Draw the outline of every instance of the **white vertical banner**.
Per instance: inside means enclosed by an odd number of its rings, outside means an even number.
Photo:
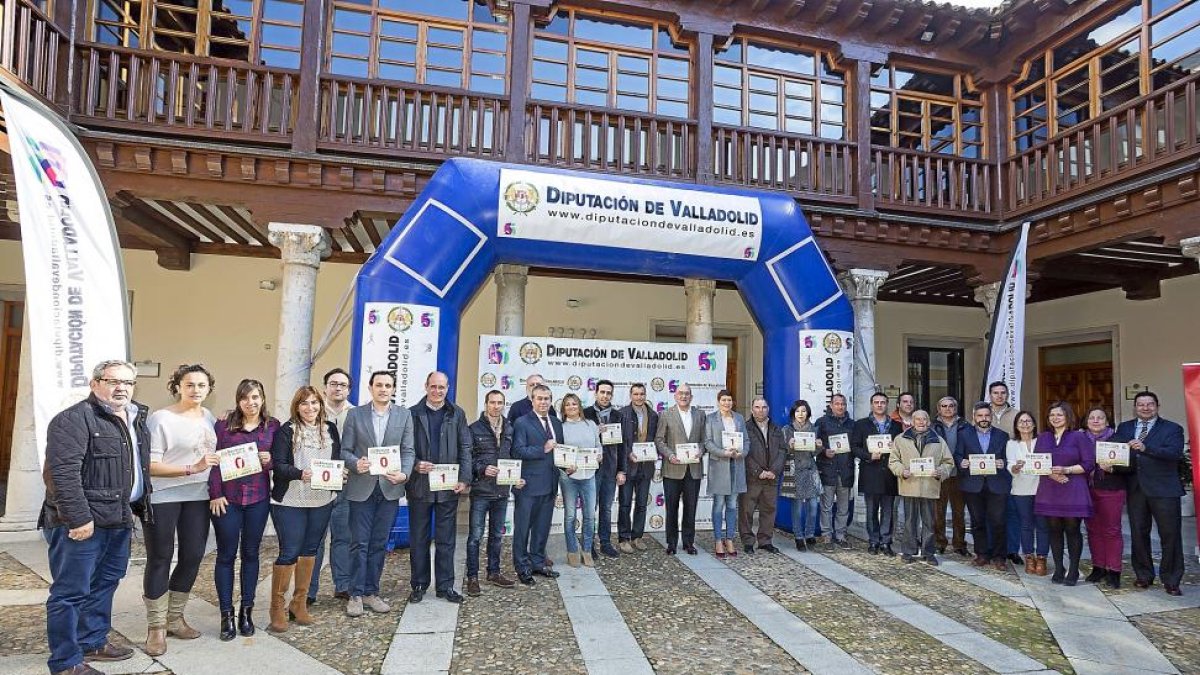
[[[73,134],[55,114],[16,90],[0,86],[0,98],[8,133],[18,200],[26,290],[25,310],[29,318],[35,425],[40,463],[44,458],[47,426],[52,416],[89,395],[92,368],[104,359],[129,359],[130,339],[122,261],[109,206],[97,173]]]
[[[415,405],[424,395],[424,382],[429,373],[437,370],[439,311],[437,307],[413,304],[372,302],[363,305],[364,317],[361,350],[361,369],[355,376],[355,383],[358,394],[356,402],[362,404],[370,401],[369,375],[377,371],[388,371],[396,376],[395,404],[405,406]]]
[[[1020,409],[1021,383],[1024,364],[1025,312],[1027,285],[1027,250],[1029,223],[1025,222],[1022,226],[1020,237],[1012,254],[995,304],[987,354],[987,374],[983,382],[984,391],[981,400],[988,400],[987,384],[991,382],[1002,381],[1009,387],[1009,404],[1016,409]]]
[[[800,397],[809,403],[814,417],[820,417],[834,394],[843,394],[847,400],[847,414],[854,410],[853,358],[854,350],[854,334],[849,331],[825,330],[799,330],[798,334],[799,346],[799,387]]]

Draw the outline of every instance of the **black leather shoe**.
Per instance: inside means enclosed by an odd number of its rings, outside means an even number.
[[[1092,571],[1084,580],[1088,583],[1096,583],[1105,578],[1107,574],[1107,570],[1101,567],[1093,566]]]
[[[310,607],[314,605],[317,601],[315,597],[306,597],[306,606]]]
[[[745,544],[747,545],[743,545],[743,551],[747,554],[751,554],[751,556],[754,552],[754,546],[750,544]]]
[[[533,571],[533,574],[553,579],[559,577],[560,573],[548,567],[542,567]]]
[[[449,602],[455,604],[459,604],[463,602],[463,596],[452,588],[444,591],[437,591],[436,596]]]
[[[868,548],[868,554],[874,555],[878,554],[880,550],[878,545],[871,544]]]
[[[968,550],[964,547],[961,548],[955,548],[954,551],[957,554],[964,557],[972,557]]]
[[[334,595],[334,599],[345,600],[349,600],[350,596],[348,592],[344,591],[337,591]]]
[[[885,545],[880,549],[883,554],[889,557],[895,557],[896,555],[890,544],[889,545]]]
[[[1167,594],[1171,596],[1182,596],[1181,588],[1174,586],[1164,586],[1164,589]]]
[[[1007,556],[1009,562],[1016,566],[1021,566],[1025,564],[1024,558],[1018,554],[1012,553]]]
[[[232,641],[237,635],[237,627],[233,610],[225,612],[221,612],[219,638],[222,641]]]
[[[606,543],[600,547],[600,553],[604,556],[611,558],[617,558],[621,555],[616,548],[611,545],[611,543]]]
[[[536,582],[532,575],[528,573],[518,574],[518,579],[519,583],[527,587],[535,586]]]
[[[937,547],[936,548],[936,553],[939,554],[944,554],[946,550],[946,546],[939,546]]]
[[[245,605],[239,608],[238,623],[239,633],[243,636],[248,637],[252,636],[256,633],[256,628],[252,617],[253,605]]]
[[[106,642],[104,646],[98,649],[85,652],[84,656],[85,662],[97,661],[108,662],[122,661],[130,658],[134,652],[133,648],[119,646],[111,642]]]
[[[1154,579],[1152,578],[1149,580],[1145,580],[1139,579],[1135,580],[1134,584],[1136,588],[1142,589],[1146,589],[1153,585]]]
[[[770,553],[777,553],[780,551],[772,544],[767,544],[765,545],[760,545],[758,548],[759,550],[766,551]]]
[[[697,555],[698,551],[694,545],[690,545],[685,547],[686,553],[690,555]]]
[[[815,545],[817,541],[816,537],[810,537],[805,539],[805,543],[810,546],[811,546]]]
[[[1107,573],[1105,582],[1108,587],[1115,589],[1119,589],[1121,584],[1120,582],[1121,576],[1119,571],[1109,570]]]
[[[424,597],[426,590],[425,588],[418,588],[420,587],[412,589],[408,598],[408,603],[418,603],[422,601]]]

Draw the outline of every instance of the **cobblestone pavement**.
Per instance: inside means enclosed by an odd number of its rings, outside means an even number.
[[[880,674],[938,674],[987,673],[992,672],[981,664],[967,658],[928,635],[886,613],[850,592],[785,556],[757,552],[751,556],[741,553],[735,558],[727,559],[728,565],[761,591],[821,633],[839,647]],[[704,547],[711,550],[713,541],[710,532],[697,536]]]
[[[1200,625],[1200,609],[1193,609],[1147,614],[1130,619],[1138,628],[1181,673],[1200,673],[1200,642],[1197,638],[1197,630]]]
[[[1104,584],[1099,584],[1100,589],[1107,594],[1116,595],[1134,592],[1145,592],[1133,586],[1136,578],[1133,572],[1129,557],[1127,556],[1122,560],[1121,588],[1113,589]],[[1182,583],[1186,585],[1200,586],[1200,564],[1195,556],[1185,551],[1185,568]],[[1081,577],[1091,572],[1091,561],[1083,561],[1081,565]],[[1161,581],[1156,578],[1152,592],[1162,592]],[[1156,569],[1160,561],[1156,556],[1154,562]]]
[[[0,590],[32,590],[48,588],[49,586],[40,576],[19,562],[9,554],[0,552]]]
[[[676,559],[666,555],[661,545],[647,537],[648,550],[597,562],[597,569],[614,602],[654,669],[659,673],[711,673],[746,674],[768,672],[805,672],[792,658]]]
[[[37,605],[11,606],[0,609],[0,657],[35,654],[49,654],[46,633],[46,613],[44,604]],[[126,637],[114,630],[110,634],[110,641],[123,646],[136,647]]]
[[[467,597],[459,610],[451,673],[539,673],[584,674],[586,670],[567,612],[562,600],[556,581],[537,576],[535,585],[532,589],[519,585],[513,589],[502,589],[489,585],[481,579],[483,594],[477,597]],[[501,556],[502,569],[509,577],[517,578],[511,569],[511,539],[506,539]],[[481,551],[481,575],[486,577],[486,553]],[[465,538],[460,536],[460,545],[465,546]],[[464,574],[460,568],[455,574]]]
[[[899,556],[870,555],[864,546],[855,550],[824,553],[828,557],[1001,643],[1019,651],[1064,674],[1074,672],[1038,611],[980,587],[941,573],[923,563],[904,564]],[[1009,565],[1007,573],[993,570],[997,575],[1010,576],[1013,582],[1021,583]]]

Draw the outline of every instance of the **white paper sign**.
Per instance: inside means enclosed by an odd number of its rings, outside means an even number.
[[[932,477],[936,475],[934,462],[934,458],[930,457],[920,457],[909,460],[909,470],[913,476],[920,477]]]
[[[399,446],[382,446],[380,447],[370,447],[367,451],[367,456],[370,463],[369,471],[370,475],[383,475],[393,470],[398,471],[401,469],[401,459]]]
[[[890,454],[893,448],[893,438],[888,434],[877,434],[868,436],[866,444],[867,451],[871,453]]]
[[[1128,443],[1106,442],[1096,442],[1096,461],[1109,463],[1114,466],[1129,466],[1130,450]]]
[[[1053,466],[1051,453],[1029,453],[1026,457],[1025,464],[1021,472],[1036,476],[1050,475],[1052,466]]]
[[[215,451],[220,460],[220,471],[223,482],[262,472],[262,468],[256,443],[247,443]]]
[[[794,442],[793,449],[796,452],[815,452],[815,446],[816,436],[815,432],[811,432],[795,431],[793,435]]]
[[[576,468],[577,462],[577,447],[573,446],[559,444],[554,447],[554,462],[556,467],[564,469],[571,469]]]
[[[594,470],[599,468],[599,462],[601,455],[601,450],[598,448],[581,448],[576,453],[576,470]]]
[[[311,474],[310,486],[315,489],[330,490],[336,491],[342,489],[343,481],[344,460],[312,459],[310,466]]]
[[[843,454],[851,452],[851,449],[848,434],[838,434],[829,436],[829,446],[835,454]]]
[[[699,444],[693,443],[686,443],[675,445],[675,454],[680,463],[689,464],[698,463],[700,460],[700,451]]]
[[[970,475],[996,475],[997,471],[997,463],[995,454],[971,454],[969,457]]]
[[[722,448],[728,450],[732,449],[740,453],[744,452],[744,443],[743,434],[739,432],[722,431]]]
[[[632,452],[637,462],[648,462],[656,460],[658,457],[656,444],[652,442],[642,442],[638,443],[634,443],[632,447]]]
[[[496,477],[496,481],[497,485],[506,485],[510,486],[518,484],[521,478],[522,460],[498,459],[497,464],[498,473]]]
[[[617,423],[601,425],[599,430],[602,444],[605,445],[619,444],[623,442],[622,430],[621,425]]]
[[[431,491],[438,491],[453,490],[458,482],[459,465],[455,464],[435,464],[428,475],[430,488]]]

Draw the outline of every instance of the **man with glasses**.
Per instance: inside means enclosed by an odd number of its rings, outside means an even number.
[[[46,606],[47,636],[51,653],[48,662],[51,673],[78,675],[99,674],[87,662],[130,659],[134,650],[109,642],[114,594],[128,567],[134,516],[143,517],[149,506],[150,480],[148,475],[150,438],[146,422],[148,409],[132,400],[136,374],[133,364],[120,360],[103,361],[93,369],[89,397],[57,414],[48,425],[44,472],[46,494],[38,524],[49,546],[48,555],[52,581]]]
[[[940,494],[934,513],[934,524],[935,546],[938,554],[944,554],[949,543],[955,553],[965,557],[969,555],[965,539],[965,500],[959,487],[957,467],[952,467],[949,477],[941,481]],[[937,401],[937,415],[932,424],[933,431],[943,440],[948,452],[953,455],[961,437],[971,431],[971,425],[964,419],[958,415],[958,403],[954,397],[946,396]],[[952,526],[952,539],[948,541],[946,535],[946,505],[950,505]]]
[[[703,412],[692,406],[692,393],[687,383],[679,383],[674,393],[676,404],[662,414],[655,438],[658,453],[662,460],[662,472],[666,512],[666,525],[667,555],[675,555],[681,529],[683,549],[690,555],[698,555],[694,544],[696,511],[704,469],[697,454],[694,459],[681,459],[681,447],[689,444],[703,448],[706,434],[706,419]],[[679,520],[679,507],[681,499],[683,504],[682,525]]]
[[[331,515],[330,525],[326,536],[318,547],[306,604],[311,605],[316,602],[325,548],[325,538],[329,539],[331,575],[335,586],[335,598],[348,601],[351,582],[350,545],[349,503],[345,499],[346,491],[338,491]],[[347,400],[352,381],[348,373],[343,368],[335,368],[325,373],[323,378],[326,407],[326,419],[335,423],[339,433],[342,434],[347,414],[352,407]]]

